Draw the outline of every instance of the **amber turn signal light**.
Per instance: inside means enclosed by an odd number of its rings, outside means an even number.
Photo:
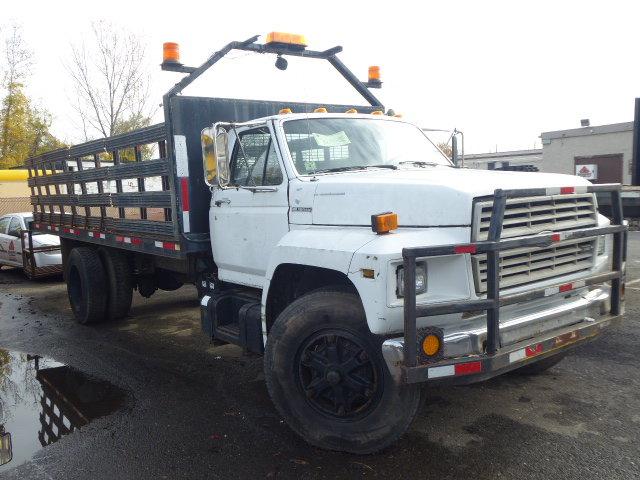
[[[378,234],[382,234],[387,233],[398,228],[398,217],[396,213],[390,212],[378,214],[371,216],[371,220],[372,230]]]
[[[163,45],[163,63],[180,63],[179,47],[178,43],[172,42],[164,42]]]
[[[429,334],[424,337],[422,344],[422,349],[424,354],[429,357],[436,356],[434,355],[438,354],[441,348],[441,343],[440,339],[437,335],[433,334]]]

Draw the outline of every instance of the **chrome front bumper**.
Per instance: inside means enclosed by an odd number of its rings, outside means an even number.
[[[550,340],[559,335],[567,335],[573,332],[578,332],[572,341],[565,341],[562,346],[568,346],[583,340],[584,333],[589,332],[590,338],[594,337],[592,328],[583,331],[584,327],[597,327],[595,335],[618,318],[608,314],[610,307],[610,290],[608,286],[601,285],[594,287],[581,289],[568,295],[558,295],[525,304],[514,304],[508,311],[505,307],[500,325],[499,334],[501,347],[498,353],[490,358],[495,359],[526,347]],[[484,362],[488,358],[484,353],[486,337],[486,315],[478,315],[454,326],[442,327],[444,344],[442,360],[432,364],[424,365],[424,369],[453,364],[460,360],[472,359]],[[382,346],[382,352],[390,372],[396,381],[408,381],[403,374],[404,337],[386,340]],[[510,366],[498,361],[492,363],[491,368],[498,364],[501,369]],[[482,377],[487,379],[489,372],[486,365]],[[431,379],[427,370],[424,381]],[[543,356],[547,356],[548,350],[545,350]]]

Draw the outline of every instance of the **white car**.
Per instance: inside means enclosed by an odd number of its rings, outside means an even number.
[[[61,273],[62,269],[62,258],[60,248],[49,248],[60,246],[60,240],[58,236],[34,232],[32,238],[34,252],[26,257],[28,262],[23,262],[23,256],[21,236],[21,232],[24,232],[25,246],[28,254],[29,243],[27,230],[33,219],[32,212],[23,212],[4,215],[0,217],[0,265],[23,267],[27,276],[34,277]]]

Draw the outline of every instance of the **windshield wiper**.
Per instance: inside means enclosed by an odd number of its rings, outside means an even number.
[[[348,166],[338,167],[325,169],[315,170],[314,173],[322,173],[337,172],[358,170],[362,170],[370,168],[384,168],[396,170],[398,166],[391,164],[381,164],[377,165],[370,165]]]
[[[442,164],[435,162],[415,161],[402,161],[397,164],[401,165],[406,164],[410,164],[422,167],[429,166],[438,166]]]

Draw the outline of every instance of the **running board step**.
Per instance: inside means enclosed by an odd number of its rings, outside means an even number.
[[[217,340],[241,346],[246,350],[257,353],[263,353],[264,349],[262,336],[261,305],[258,297],[250,292],[239,290],[226,290],[219,293],[205,294],[201,300],[201,322],[203,331],[213,340]]]

